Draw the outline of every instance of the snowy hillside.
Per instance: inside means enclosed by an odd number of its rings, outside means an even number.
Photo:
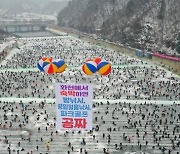
[[[180,52],[180,31],[179,33],[180,25],[180,0],[97,0],[71,0],[68,6],[62,10],[59,14],[58,19],[60,26],[70,27],[85,32],[98,35],[102,38],[116,42],[119,42],[123,44],[129,45],[136,48],[158,50],[162,49],[178,51]]]

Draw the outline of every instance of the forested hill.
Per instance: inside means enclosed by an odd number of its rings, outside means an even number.
[[[58,21],[60,26],[70,27],[88,33],[92,34],[96,34],[105,39],[139,48],[145,49],[149,48],[154,49],[163,48],[167,50],[176,50],[180,51],[180,0],[71,0],[66,8],[61,11],[58,16]]]

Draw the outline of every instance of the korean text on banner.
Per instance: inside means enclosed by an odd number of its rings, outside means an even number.
[[[56,122],[56,129],[59,130],[92,130],[92,108],[93,90],[93,86],[90,84],[70,84],[56,83],[55,87],[56,95],[56,111],[57,115]]]

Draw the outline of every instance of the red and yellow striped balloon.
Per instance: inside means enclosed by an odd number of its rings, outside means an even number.
[[[109,74],[110,74],[112,67],[111,69],[111,64],[110,63],[105,61],[102,61],[98,64],[97,69],[98,73],[101,75],[105,76]]]

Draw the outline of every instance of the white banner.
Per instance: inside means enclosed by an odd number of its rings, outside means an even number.
[[[78,84],[56,83],[55,87],[56,95],[56,107],[57,111],[56,128],[58,130],[92,130],[92,110],[93,90],[93,86],[90,84]]]

